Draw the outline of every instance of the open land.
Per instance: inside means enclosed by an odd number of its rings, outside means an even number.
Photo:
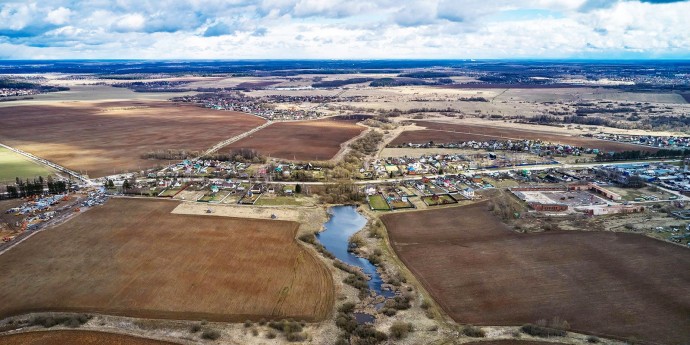
[[[690,273],[679,268],[690,264],[690,254],[683,248],[635,234],[587,232],[551,232],[531,234],[519,234],[511,231],[488,211],[486,202],[463,207],[383,215],[382,219],[389,232],[392,245],[398,255],[451,317],[457,322],[484,325],[502,324],[517,325],[558,317],[568,322],[573,330],[613,337],[634,338],[652,343],[683,344],[690,338],[690,329],[686,327],[690,306]]]
[[[32,179],[41,176],[46,177],[54,173],[54,171],[42,165],[38,164],[23,156],[0,146],[0,184],[5,183],[14,182],[16,177],[25,179],[27,178]]]
[[[229,145],[230,149],[250,148],[256,150],[262,154],[274,158],[279,158],[291,160],[306,161],[312,160],[317,161],[328,160],[334,157],[340,150],[342,144],[360,134],[366,128],[356,125],[354,121],[326,119],[325,120],[286,122],[274,123],[246,138]]]
[[[511,140],[541,140],[547,142],[556,143],[580,147],[597,148],[606,151],[622,151],[637,150],[654,152],[658,149],[643,146],[581,137],[577,137],[543,131],[539,131],[483,126],[468,124],[454,124],[425,121],[415,121],[415,125],[427,128],[422,130],[405,131],[391,142],[392,145],[399,145],[407,143],[427,143],[431,141],[438,143],[448,143],[466,141]]]
[[[42,331],[22,333],[0,336],[0,343],[19,345],[47,345],[62,344],[87,345],[171,345],[175,343],[132,336],[128,335],[102,332],[75,330],[60,330],[58,331]]]
[[[292,317],[299,320],[321,320],[327,316],[334,302],[332,278],[325,265],[295,241],[298,222],[171,214],[178,202],[126,199],[113,199],[104,205],[89,211],[53,229],[41,232],[1,256],[0,263],[2,290],[0,294],[0,316],[5,317],[35,311],[80,311],[148,318],[189,319],[204,319],[218,321],[242,321],[248,319]]]
[[[76,103],[68,103],[45,106],[25,106],[0,108],[0,141],[77,171],[88,172],[89,177],[96,177],[145,168],[168,163],[140,157],[149,152],[169,149],[204,150],[221,141],[247,131],[266,122],[260,118],[236,112],[210,110],[188,105],[180,105],[168,102],[135,102]]]

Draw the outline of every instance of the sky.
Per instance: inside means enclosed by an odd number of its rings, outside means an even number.
[[[354,0],[78,0],[0,0],[0,59],[520,59],[524,58],[559,59],[690,59],[690,1],[648,0]]]

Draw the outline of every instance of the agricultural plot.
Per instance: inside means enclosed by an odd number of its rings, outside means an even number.
[[[390,210],[390,207],[382,195],[378,194],[376,194],[368,197],[368,201],[371,208],[371,209],[376,210],[383,210],[385,211]]]
[[[425,121],[414,121],[419,126],[427,128],[425,130],[404,131],[389,144],[394,145],[400,145],[408,143],[424,144],[432,141],[436,143],[448,143],[466,141],[513,140],[541,140],[548,142],[580,147],[600,149],[604,151],[619,151],[634,150],[655,152],[659,149],[637,145],[607,141],[597,139],[564,135],[564,134],[541,131],[530,131],[521,129],[492,127],[470,124],[453,124]]]
[[[46,177],[54,173],[52,169],[36,163],[23,156],[2,147],[0,147],[0,184],[14,182],[16,177],[23,179],[32,179],[41,176]]]
[[[284,196],[270,196],[262,195],[255,203],[255,205],[260,206],[299,206],[303,205],[298,199],[294,197]]]
[[[327,317],[334,302],[334,289],[330,273],[321,261],[294,240],[299,223],[286,221],[223,217],[210,215],[187,215],[170,213],[179,203],[159,200],[112,199],[105,205],[88,211],[50,231],[41,232],[0,256],[0,283],[3,287],[0,292],[0,317],[35,311],[62,311],[95,312],[136,317],[228,321],[257,320],[263,318],[293,318],[315,321]]]
[[[141,156],[150,152],[163,151],[169,149],[195,151],[204,150],[221,141],[247,131],[266,122],[254,116],[235,112],[210,110],[190,105],[181,105],[169,102],[132,101],[128,102],[88,103],[67,103],[48,105],[32,105],[9,107],[0,107],[0,142],[26,151],[74,170],[86,173],[91,177],[96,177],[168,164],[167,160],[148,160]]]
[[[324,120],[275,123],[255,133],[248,137],[230,145],[229,149],[238,149],[245,148],[257,150],[264,155],[276,158],[301,161],[319,161],[332,159],[339,151],[342,144],[360,134],[365,128],[356,125],[354,121],[328,119]]]
[[[437,194],[439,195],[425,196],[421,198],[424,203],[428,206],[435,206],[452,204],[457,203],[457,201],[447,194]]]
[[[678,269],[690,265],[690,250],[635,234],[603,232],[555,232],[520,234],[511,231],[488,211],[487,202],[467,206],[418,212],[387,214],[382,219],[388,230],[393,247],[398,255],[451,317],[458,322],[482,325],[518,325],[558,317],[568,322],[574,331],[667,344],[685,344],[690,338],[690,329],[687,324],[690,307],[690,271]]]
[[[128,335],[102,332],[77,330],[60,330],[56,331],[43,331],[29,332],[0,336],[0,343],[18,345],[45,345],[64,344],[87,345],[121,345],[125,344],[130,345],[172,345],[176,343],[137,337]]]

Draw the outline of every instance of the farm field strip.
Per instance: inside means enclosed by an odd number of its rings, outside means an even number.
[[[390,143],[394,145],[409,143],[425,143],[432,141],[439,143],[463,141],[512,140],[543,140],[549,142],[578,146],[597,148],[608,151],[638,150],[654,152],[658,149],[639,145],[608,141],[590,138],[570,136],[562,134],[543,131],[535,131],[468,124],[455,124],[426,121],[414,121],[417,126],[425,127],[426,129],[403,132]]]
[[[246,148],[253,149],[264,155],[276,158],[301,161],[322,161],[332,159],[340,150],[342,144],[364,131],[364,127],[356,125],[354,121],[330,119],[322,120],[285,122],[273,123],[251,135],[227,146],[230,149],[237,149]]]
[[[8,107],[0,107],[0,141],[75,171],[97,177],[167,164],[168,161],[147,159],[142,156],[150,152],[173,150],[204,151],[221,141],[248,131],[267,122],[255,116],[236,112],[211,110],[189,105],[182,105],[169,102],[131,101],[132,102],[70,103],[47,105],[32,105]]]
[[[568,231],[527,234],[519,234],[512,231],[487,210],[487,202],[472,205],[415,212],[388,214],[382,216],[395,252],[450,316],[457,322],[479,325],[519,325],[557,317],[568,322],[573,330],[607,337],[634,338],[652,343],[683,344],[690,338],[690,328],[686,327],[690,310],[690,271],[676,269],[690,264],[690,251],[684,248],[636,234]]]
[[[292,318],[312,321],[321,320],[327,316],[334,302],[334,288],[330,273],[322,262],[299,244],[294,238],[299,224],[291,221],[188,215],[170,213],[180,204],[174,201],[115,198],[104,205],[88,211],[49,231],[41,232],[0,256],[0,282],[4,287],[0,293],[0,300],[10,302],[0,305],[0,318],[35,311],[61,311],[92,312],[133,317],[230,321],[257,320],[261,318]]]
[[[87,345],[120,345],[124,344],[131,345],[173,345],[177,343],[151,339],[123,334],[80,330],[53,330],[49,331],[38,331],[19,333],[8,335],[0,336],[0,343],[19,345],[41,345],[64,344]]]
[[[27,158],[6,148],[0,146],[0,184],[14,182],[16,177],[23,179],[29,178],[31,179],[40,176],[46,177],[55,173],[54,171]]]

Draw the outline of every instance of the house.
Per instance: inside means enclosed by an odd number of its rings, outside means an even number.
[[[468,188],[463,189],[462,192],[463,196],[468,199],[473,199],[475,195],[474,189],[468,187]]]

